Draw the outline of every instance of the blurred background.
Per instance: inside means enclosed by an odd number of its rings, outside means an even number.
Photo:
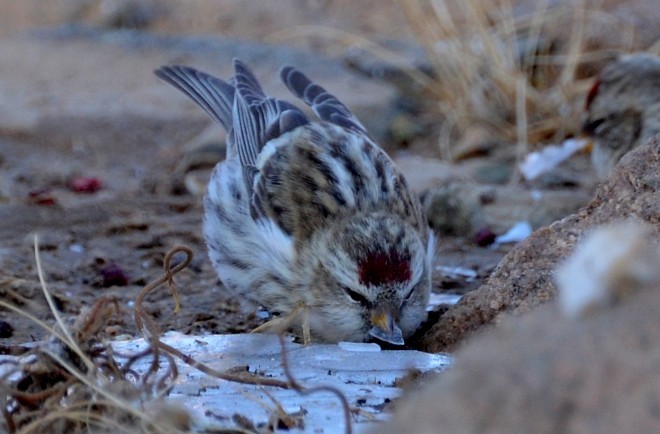
[[[534,146],[544,142],[557,142],[579,131],[584,96],[594,74],[608,61],[622,53],[650,49],[659,36],[657,2],[650,0],[584,0],[508,1],[397,0],[356,2],[345,0],[280,0],[265,2],[230,0],[83,0],[23,1],[1,0],[0,37],[36,29],[82,26],[87,28],[137,30],[163,36],[215,36],[269,45],[286,45],[338,58],[365,75],[389,81],[404,97],[399,102],[415,115],[413,120],[401,113],[388,131],[376,133],[387,145],[408,145],[420,136],[432,153],[446,160],[452,160],[482,150],[490,144],[514,143]]]

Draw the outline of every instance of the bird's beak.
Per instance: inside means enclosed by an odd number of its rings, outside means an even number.
[[[583,149],[578,152],[581,152],[585,154],[589,154],[593,151],[594,143],[595,140],[592,135],[583,132],[576,137],[579,139],[586,140],[587,142]]]
[[[585,121],[580,132],[576,138],[588,141],[582,152],[589,154],[591,153],[595,144],[595,138],[594,137],[595,131],[598,126],[603,121]]]
[[[592,150],[593,152],[594,144],[594,140],[589,140],[586,146],[584,147],[583,152],[587,154],[591,154]]]
[[[403,345],[404,343],[401,330],[397,325],[391,313],[383,312],[374,312],[371,316],[371,322],[373,326],[369,332],[371,336],[379,340],[396,345]]]

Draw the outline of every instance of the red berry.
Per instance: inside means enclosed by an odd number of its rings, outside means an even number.
[[[113,263],[111,263],[101,268],[100,273],[103,279],[102,286],[107,288],[113,286],[124,286],[128,284],[128,277],[124,270],[119,266]]]
[[[55,198],[51,193],[50,189],[45,188],[45,189],[32,190],[28,194],[30,202],[34,204],[47,206],[51,206],[56,205],[57,202]]]
[[[96,192],[102,188],[102,182],[98,178],[94,177],[76,176],[70,180],[69,185],[70,190],[77,193],[84,193],[91,194]]]
[[[483,247],[493,244],[496,238],[496,234],[492,232],[488,227],[480,229],[475,235],[474,240],[478,246]]]

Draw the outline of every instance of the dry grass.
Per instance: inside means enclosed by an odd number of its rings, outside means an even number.
[[[135,302],[135,321],[150,346],[136,354],[117,354],[109,343],[99,340],[100,331],[104,329],[117,311],[114,301],[107,297],[100,298],[92,307],[84,309],[76,318],[67,321],[59,313],[46,284],[39,254],[38,240],[35,236],[35,257],[40,284],[56,325],[52,327],[10,303],[0,300],[0,306],[24,316],[43,327],[50,334],[50,339],[30,346],[14,346],[13,351],[22,354],[20,358],[6,359],[0,362],[3,368],[0,372],[0,401],[6,431],[13,434],[54,433],[106,433],[115,432],[161,434],[191,433],[192,419],[185,408],[168,403],[164,400],[177,379],[178,371],[174,357],[212,376],[230,381],[287,388],[293,383],[266,378],[248,373],[218,372],[160,341],[160,330],[144,310],[141,303],[147,294],[167,282],[175,298],[175,310],[179,307],[178,293],[173,281],[174,275],[186,267],[192,258],[191,249],[184,247],[173,248],[164,258],[165,273],[142,290]],[[133,368],[138,361],[145,358],[150,362],[147,372],[140,374]],[[185,260],[172,267],[172,257],[180,251],[186,254]],[[247,432],[242,430],[230,428],[215,431],[221,433]]]
[[[598,4],[592,2],[588,7],[585,1],[570,2],[570,6],[551,7],[548,1],[526,2],[535,8],[527,14],[516,11],[514,2],[509,0],[490,1],[472,0],[397,0],[425,51],[434,72],[431,85],[425,88],[433,97],[442,122],[439,144],[443,157],[450,159],[470,149],[456,149],[457,144],[474,145],[465,134],[476,127],[500,143],[517,143],[523,153],[528,145],[552,141],[557,142],[579,132],[584,94],[590,83],[589,77],[581,77],[580,68],[586,64],[611,59],[615,53],[628,50],[633,41],[632,32],[617,26],[616,20],[599,11]],[[620,34],[619,46],[595,47],[590,44],[588,32],[600,25],[607,25]]]
[[[579,0],[552,7],[549,0],[526,3],[534,8],[528,13],[519,12],[512,0],[395,0],[404,12],[418,42],[424,49],[430,72],[423,72],[406,57],[367,38],[323,26],[300,26],[277,32],[267,39],[272,42],[288,42],[323,39],[336,43],[337,52],[345,52],[347,48],[370,53],[396,69],[401,69],[415,86],[399,85],[407,96],[423,100],[430,113],[438,137],[437,142],[442,158],[451,160],[470,154],[486,142],[498,144],[518,144],[520,154],[539,144],[559,141],[578,134],[581,126],[584,95],[592,83],[592,77],[603,64],[620,53],[631,51],[635,42],[634,30],[600,9],[598,1]],[[602,33],[605,28],[617,38],[602,39]]]
[[[175,309],[179,309],[179,296],[173,278],[176,273],[184,269],[192,259],[192,252],[188,247],[179,246],[169,250],[164,261],[164,274],[143,288],[136,300],[134,313],[136,325],[149,345],[146,349],[136,354],[125,355],[116,353],[108,342],[100,341],[99,335],[119,308],[111,298],[102,297],[92,307],[84,309],[77,317],[69,321],[61,316],[47,287],[41,264],[38,241],[35,236],[35,256],[40,285],[55,321],[52,327],[10,303],[0,300],[0,307],[20,314],[44,328],[51,335],[49,340],[28,345],[12,346],[12,353],[22,354],[20,358],[8,358],[0,361],[0,404],[5,426],[0,421],[0,427],[13,434],[60,433],[108,433],[112,432],[162,434],[179,434],[190,433],[193,425],[191,417],[185,408],[166,402],[165,398],[177,380],[178,372],[174,357],[210,376],[238,383],[293,389],[302,396],[320,392],[329,392],[336,395],[342,406],[346,434],[352,433],[352,410],[344,393],[332,386],[321,386],[307,388],[297,382],[290,367],[284,341],[281,336],[282,354],[282,367],[287,381],[283,381],[246,372],[217,371],[161,341],[157,323],[143,310],[142,303],[148,293],[167,283],[174,296]],[[249,428],[215,429],[219,433],[246,433],[267,431],[269,427],[284,426],[291,428],[304,426],[304,414],[288,414],[272,396],[273,406],[271,420],[267,427],[257,429],[246,419]],[[148,372],[141,374],[134,369],[135,363],[144,358],[150,360]],[[172,257],[179,253],[185,253],[184,260],[173,266]]]
[[[9,303],[0,300],[0,306],[25,316],[50,332],[50,339],[25,348],[21,358],[3,360],[3,373],[0,379],[0,399],[6,430],[11,433],[29,434],[34,433],[92,433],[115,432],[146,433],[188,433],[190,422],[189,416],[185,410],[163,402],[162,398],[167,394],[177,376],[176,366],[171,358],[165,358],[168,366],[163,374],[157,374],[155,370],[140,376],[130,368],[140,358],[158,357],[151,349],[135,355],[121,355],[114,353],[110,345],[98,339],[99,331],[105,327],[116,311],[114,301],[109,298],[101,298],[92,307],[85,309],[72,321],[65,320],[58,312],[46,284],[35,238],[35,252],[40,283],[56,324],[54,328]],[[155,360],[156,370],[159,361]]]

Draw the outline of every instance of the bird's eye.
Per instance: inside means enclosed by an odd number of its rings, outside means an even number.
[[[359,293],[349,288],[345,287],[343,288],[346,293],[352,300],[361,304],[365,306],[369,305],[369,302],[366,297]]]
[[[417,287],[413,287],[409,292],[404,299],[404,301],[408,301],[410,299],[416,288]]]
[[[600,126],[605,122],[605,118],[598,118],[600,119],[591,120],[587,120],[583,125],[582,130],[584,133],[593,135]]]

